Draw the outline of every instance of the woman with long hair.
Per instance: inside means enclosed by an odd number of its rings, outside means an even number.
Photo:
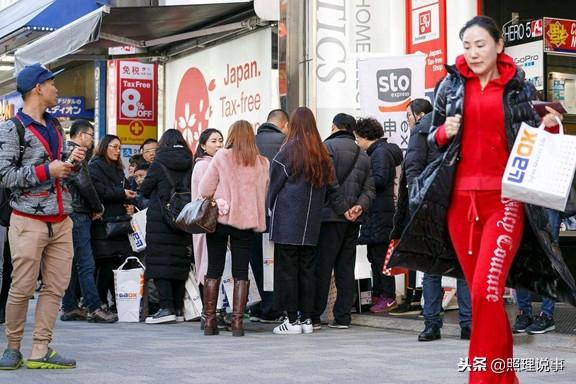
[[[494,20],[485,16],[475,16],[459,31],[465,53],[457,58],[455,66],[448,68],[449,74],[440,86],[436,97],[429,142],[444,152],[442,159],[425,170],[413,196],[416,208],[391,261],[391,266],[402,264],[428,273],[459,275],[458,261],[470,289],[472,304],[472,330],[469,351],[470,372],[469,383],[513,384],[519,382],[510,362],[513,356],[513,339],[502,295],[506,285],[528,287],[542,294],[576,303],[576,288],[573,277],[563,261],[546,208],[523,203],[502,197],[502,178],[515,137],[523,121],[535,127],[542,121],[546,127],[554,126],[562,116],[551,108],[541,119],[529,102],[537,97],[533,85],[525,81],[524,71],[516,66],[514,60],[503,52],[504,44],[501,32]]]
[[[212,197],[217,201],[219,213],[216,232],[206,235],[208,254],[208,267],[204,282],[204,297],[205,335],[216,335],[218,331],[215,311],[221,279],[224,269],[228,244],[230,245],[232,264],[232,274],[234,279],[232,332],[233,336],[244,336],[243,318],[249,289],[248,270],[254,239],[254,232],[262,232],[266,230],[266,193],[269,181],[269,161],[260,155],[256,146],[254,131],[250,122],[240,120],[231,125],[225,147],[217,151],[209,165],[198,187],[198,191],[202,197]]]
[[[192,154],[180,131],[173,129],[168,129],[162,136],[159,142],[155,157],[140,188],[142,196],[150,200],[147,212],[146,237],[146,279],[153,279],[159,294],[160,302],[160,309],[153,315],[146,319],[146,323],[153,324],[184,321],[183,308],[186,281],[189,273],[192,260],[188,248],[191,244],[191,237],[186,233],[175,228],[164,220],[162,212],[164,205],[170,200],[173,189],[179,187],[184,190],[189,189],[192,169]]]
[[[322,214],[328,185],[335,180],[332,162],[318,132],[315,119],[311,110],[305,107],[299,107],[293,112],[289,121],[289,132],[285,143],[273,160],[270,171],[270,187],[268,197],[269,206],[272,211],[270,231],[270,239],[275,243],[274,296],[275,309],[287,312],[285,322],[274,329],[275,334],[313,333],[311,316],[314,309],[315,285],[315,257],[320,231]]]
[[[127,234],[120,234],[113,236],[107,236],[105,226],[107,221],[126,221],[134,211],[133,200],[136,196],[135,192],[130,190],[128,181],[125,177],[121,157],[121,141],[116,135],[106,135],[101,139],[94,156],[89,165],[90,176],[93,184],[105,209],[102,218],[93,222],[92,229],[92,245],[97,271],[97,285],[100,298],[103,303],[108,303],[108,291],[112,294],[113,301],[115,296],[113,271],[132,253]]]
[[[208,128],[202,132],[199,138],[198,143],[194,157],[194,165],[191,182],[191,192],[192,200],[196,200],[201,198],[198,188],[199,184],[215,154],[223,147],[223,135],[219,130],[212,128]],[[208,254],[205,234],[193,234],[193,243],[196,272],[196,277],[199,284],[203,286],[208,263]]]

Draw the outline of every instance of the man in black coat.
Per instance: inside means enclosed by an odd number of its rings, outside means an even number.
[[[273,323],[280,322],[281,314],[273,310],[273,292],[263,290],[263,241],[261,233],[256,233],[254,248],[250,262],[257,286],[262,299],[260,303],[253,305],[250,309],[251,316],[249,320],[264,323]],[[283,109],[275,109],[270,112],[267,118],[267,122],[263,124],[258,128],[256,136],[256,144],[261,154],[271,162],[278,152],[285,140],[288,127],[289,116]],[[267,223],[270,219],[267,215]]]
[[[88,319],[93,322],[112,323],[117,321],[119,317],[103,308],[96,285],[95,276],[95,263],[91,245],[91,223],[93,219],[102,216],[104,208],[92,182],[87,165],[87,158],[81,163],[78,173],[69,178],[68,185],[72,198],[72,206],[74,211],[70,216],[73,222],[73,240],[74,252],[72,272],[69,285],[62,300],[62,321],[75,320],[85,320],[86,316],[78,306],[77,289],[78,285],[88,311]],[[94,129],[90,122],[83,120],[77,120],[71,125],[70,133],[71,138],[67,144],[70,151],[78,146],[89,148],[93,147],[94,135]]]
[[[315,306],[312,320],[315,328],[320,329],[320,317],[326,307],[332,272],[334,270],[337,293],[337,297],[334,307],[334,320],[328,327],[348,329],[351,321],[351,308],[353,304],[355,281],[354,271],[356,258],[356,249],[360,225],[358,218],[369,209],[375,194],[375,189],[371,171],[370,159],[366,153],[356,144],[353,132],[356,124],[354,117],[341,113],[333,118],[332,133],[324,142],[332,159],[334,166],[339,187],[338,191],[346,200],[350,209],[344,214],[339,214],[327,201],[322,214],[322,224],[318,249],[318,255],[316,269],[316,285]]]

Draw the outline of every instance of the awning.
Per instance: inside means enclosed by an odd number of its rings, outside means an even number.
[[[21,0],[0,11],[0,18],[3,22],[0,28],[0,38],[1,38],[25,27],[38,15],[56,0]]]
[[[181,6],[135,7],[112,7],[104,6],[65,26],[17,50],[15,54],[15,68],[16,72],[24,66],[36,62],[47,64],[71,55],[76,59],[106,58],[110,46],[129,46],[145,49],[149,52],[177,42],[207,35],[250,28],[244,23],[237,21],[240,15],[254,14],[252,2],[235,2]],[[211,27],[221,22],[225,24]]]

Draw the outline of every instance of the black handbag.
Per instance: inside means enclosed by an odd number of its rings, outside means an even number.
[[[131,216],[127,215],[120,215],[118,216],[110,217],[103,219],[105,230],[106,238],[116,237],[123,235],[127,235],[133,232],[131,225]]]

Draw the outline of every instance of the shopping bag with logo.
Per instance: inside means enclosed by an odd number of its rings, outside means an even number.
[[[117,270],[113,270],[116,296],[116,303],[119,321],[122,322],[139,322],[140,303],[143,295],[144,281],[144,272],[145,268],[138,258],[133,257],[127,257],[123,264],[120,265]],[[140,267],[129,269],[123,269],[130,260],[136,261]]]
[[[226,296],[231,307],[233,307],[233,296],[234,284],[231,267],[232,263],[231,257],[232,258],[230,249],[228,249],[226,256],[225,268],[222,277],[222,283]],[[259,293],[255,279],[251,268],[249,265],[249,273],[248,275],[250,283],[248,296],[247,303],[247,307],[255,304],[261,301],[261,297]]]
[[[128,235],[129,240],[131,247],[134,252],[140,252],[146,249],[146,228],[147,218],[146,220],[147,209],[143,209],[133,214],[131,221],[131,225],[133,232]]]
[[[263,272],[263,290],[265,291],[274,292],[274,244],[269,238],[269,233],[263,233]]]
[[[562,125],[558,119],[560,126],[560,134],[552,134],[545,131],[542,124],[538,129],[522,123],[509,157],[502,181],[502,197],[553,209],[563,212],[565,210],[576,167],[576,136],[570,135],[565,135]]]
[[[407,269],[399,267],[393,267],[389,268],[388,265],[394,249],[398,243],[398,240],[395,239],[390,241],[385,258],[383,266],[382,273],[387,276],[392,276],[404,274],[408,272]]]
[[[194,266],[192,266],[185,284],[184,311],[184,317],[186,321],[189,321],[200,317],[202,313],[203,309],[200,292],[198,287],[198,283],[196,279],[196,272]]]

